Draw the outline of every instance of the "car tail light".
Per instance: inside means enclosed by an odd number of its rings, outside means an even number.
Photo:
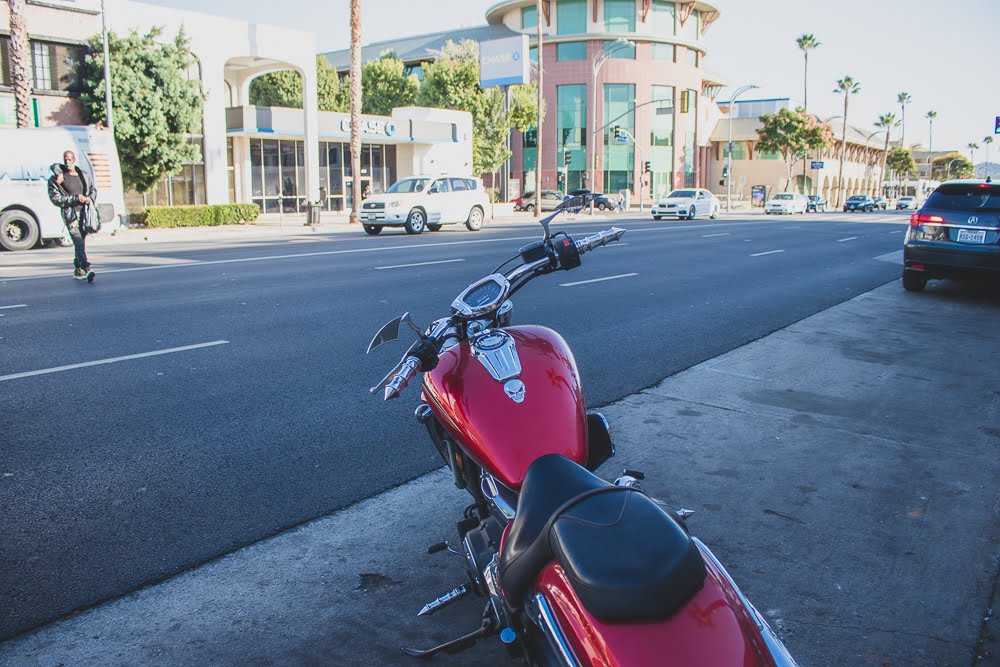
[[[910,221],[909,223],[911,227],[918,227],[924,224],[942,224],[945,222],[942,217],[934,215],[929,215],[917,212],[911,215]]]
[[[909,269],[923,271],[925,270],[925,266],[921,264],[912,264],[906,267]]]

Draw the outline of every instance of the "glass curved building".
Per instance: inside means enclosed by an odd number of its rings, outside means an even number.
[[[541,23],[543,35],[543,95],[547,105],[540,148],[534,132],[514,135],[512,177],[521,179],[525,189],[533,189],[534,169],[541,167],[543,188],[569,190],[584,188],[607,192],[626,190],[637,196],[642,182],[646,197],[684,186],[707,186],[708,137],[720,114],[711,98],[721,85],[703,72],[703,34],[721,14],[714,2],[672,2],[665,0],[545,0],[539,17],[535,0],[504,0],[487,9],[487,23],[530,36],[533,60],[537,61],[537,26]],[[615,125],[621,129],[618,139],[612,134]]]

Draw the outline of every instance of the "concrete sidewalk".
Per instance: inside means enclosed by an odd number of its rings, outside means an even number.
[[[600,471],[610,479],[624,466],[646,471],[648,492],[697,511],[690,529],[712,547],[751,600],[767,615],[802,665],[972,665],[997,577],[1000,452],[1000,294],[954,284],[932,285],[922,294],[906,294],[897,281],[690,369],[603,409],[613,428],[620,453]],[[466,499],[440,470],[331,515],[246,548],[174,578],[0,645],[0,665],[413,665],[398,652],[400,646],[426,647],[477,627],[480,601],[468,598],[425,620],[414,615],[422,605],[461,583],[463,564],[449,553],[426,555],[426,546],[450,536]],[[503,665],[504,653],[494,638],[458,655],[435,658],[440,665]]]

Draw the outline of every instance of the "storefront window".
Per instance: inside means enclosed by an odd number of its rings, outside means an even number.
[[[557,86],[557,165],[564,181],[561,185],[565,192],[583,187],[583,176],[586,170],[587,112],[586,96],[587,88],[585,84]],[[565,166],[565,153],[568,149],[570,156],[570,164]]]
[[[187,141],[198,149],[196,161],[184,165],[177,174],[163,176],[150,191],[141,194],[130,190],[125,196],[130,211],[147,206],[186,206],[206,203],[205,177],[203,154],[203,141],[201,136],[189,136]]]
[[[604,188],[606,192],[613,193],[623,190],[631,190],[633,185],[634,157],[634,143],[628,139],[624,142],[616,141],[609,127],[604,152]],[[604,124],[614,123],[634,136],[635,120],[634,104],[636,87],[632,84],[604,84]]]
[[[659,36],[673,36],[675,33],[675,3],[664,0],[652,0],[652,25],[654,33]]]

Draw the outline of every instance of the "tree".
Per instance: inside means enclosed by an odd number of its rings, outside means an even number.
[[[840,207],[844,187],[843,182],[843,168],[846,157],[846,132],[848,120],[848,113],[849,99],[851,95],[859,93],[861,88],[860,83],[855,81],[850,75],[846,75],[845,77],[837,82],[837,87],[833,92],[844,95],[843,124],[841,143],[841,152],[840,156],[836,207]]]
[[[760,117],[761,128],[757,130],[758,138],[757,149],[766,152],[780,154],[786,166],[787,176],[785,191],[787,191],[791,181],[794,164],[805,157],[808,150],[819,150],[829,145],[832,140],[832,132],[829,125],[819,123],[814,116],[805,113],[804,108],[800,107],[794,111],[783,109],[773,114],[765,114]]]
[[[885,181],[886,162],[889,152],[888,148],[890,141],[892,129],[900,124],[892,112],[881,115],[874,125],[878,128],[885,130],[885,140],[882,159],[881,170],[881,181]]]
[[[536,90],[534,86],[515,86],[511,88],[510,111],[503,112],[503,94],[497,89],[483,90],[479,88],[478,44],[470,39],[458,44],[450,41],[445,44],[434,63],[423,63],[424,77],[416,101],[423,106],[449,108],[467,111],[473,115],[473,172],[478,173],[493,173],[509,156],[507,142],[511,128],[525,131],[535,126],[537,121]]]
[[[302,78],[297,70],[282,70],[262,75],[251,82],[249,92],[249,101],[251,105],[303,108]],[[347,112],[349,106],[346,82],[342,84],[337,73],[324,56],[320,55],[316,58],[318,108],[323,111]]]
[[[954,151],[944,156],[934,158],[931,162],[931,178],[937,180],[947,180],[957,178],[973,178],[975,171],[974,165],[958,152]]]
[[[980,148],[978,144],[974,142],[970,142],[967,146],[970,152],[970,162],[974,163],[974,151]]]
[[[916,165],[910,150],[902,147],[896,147],[891,150],[887,160],[887,165],[897,174],[900,179],[907,178],[914,173],[916,169]]]
[[[982,139],[985,146],[986,156],[984,168],[986,177],[989,177],[991,173],[991,166],[989,160],[989,147],[993,140],[993,136],[988,135]]]
[[[901,140],[900,145],[905,148],[905,109],[907,104],[911,102],[912,99],[908,92],[903,91],[897,94],[897,103],[899,103],[901,107]]]
[[[120,38],[111,32],[108,36],[112,78],[111,89],[116,101],[114,131],[125,186],[141,192],[149,191],[164,175],[177,173],[184,164],[199,159],[197,147],[188,141],[187,135],[201,133],[204,96],[200,80],[188,78],[184,73],[196,62],[182,29],[171,42],[159,43],[163,28],[154,27],[144,36],[133,30],[127,37]],[[91,48],[81,68],[83,117],[86,123],[106,122],[103,57],[101,40],[99,36],[91,38]]]
[[[405,75],[403,62],[391,50],[382,53],[378,59],[369,62],[363,66],[361,75],[362,85],[362,107],[364,113],[379,115],[390,115],[393,108],[414,105],[420,84],[416,75]]]
[[[937,111],[930,110],[926,113],[926,117],[929,122],[929,144],[928,149],[929,153],[933,154],[933,122],[937,115]]]
[[[361,139],[362,87],[361,64],[361,0],[350,0],[350,29],[351,33],[350,52],[349,84],[350,96],[350,150],[352,181],[352,203],[349,224],[357,224],[360,219],[359,214],[361,202]]]
[[[805,34],[796,39],[797,46],[803,51],[804,59],[804,90],[803,109],[808,110],[808,60],[809,52],[822,44],[816,39],[813,34]]]
[[[24,13],[26,4],[25,0],[8,0],[9,12],[10,43],[9,48],[11,72],[13,79],[17,127],[22,128],[30,127],[34,124],[31,111],[31,99],[32,85],[29,65],[30,61],[30,50],[27,30]]]

